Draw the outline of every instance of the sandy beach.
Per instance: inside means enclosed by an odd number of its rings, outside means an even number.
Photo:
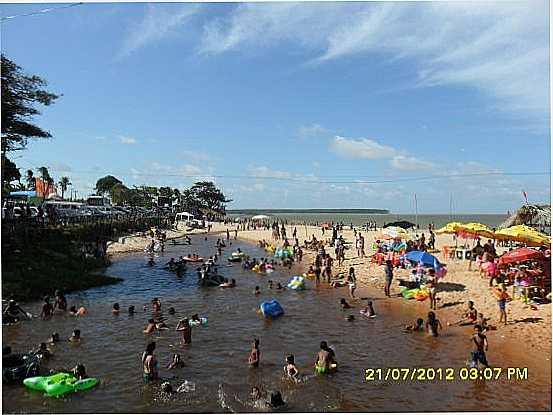
[[[480,277],[473,262],[472,271],[468,270],[469,260],[446,260],[441,252],[434,254],[439,260],[447,265],[448,273],[438,286],[438,306],[437,313],[442,322],[453,322],[459,320],[468,300],[472,300],[478,311],[483,313],[486,318],[490,318],[489,324],[498,326],[497,330],[487,332],[491,342],[504,344],[523,355],[526,349],[520,347],[522,341],[530,348],[533,356],[543,360],[544,356],[551,356],[551,304],[539,305],[535,311],[523,302],[516,300],[509,302],[507,306],[508,324],[499,326],[497,302],[489,287],[489,279]],[[392,298],[387,299],[383,296],[384,278],[384,268],[370,264],[370,257],[374,252],[371,247],[380,231],[363,231],[367,256],[363,259],[358,257],[354,248],[346,250],[346,260],[341,267],[333,266],[333,273],[346,272],[351,265],[355,268],[360,290],[366,287],[372,293],[379,293],[379,301],[408,302],[423,318],[429,310],[429,301],[419,302],[412,300],[404,300],[399,294],[398,278],[407,278],[409,270],[396,270],[392,287]],[[238,231],[238,238],[255,243],[261,240],[273,241],[271,231],[263,230]],[[320,228],[312,226],[298,226],[297,230],[300,243],[314,235],[318,239],[329,237],[329,230],[323,236]],[[453,244],[451,235],[436,235],[436,247]],[[231,232],[231,239],[236,226],[215,223],[212,232],[226,232],[227,227]],[[347,242],[354,241],[353,230],[344,228],[341,233]],[[306,268],[312,263],[314,251],[306,251],[303,262]],[[294,226],[287,225],[287,234],[291,236]],[[334,256],[333,248],[329,252]]]

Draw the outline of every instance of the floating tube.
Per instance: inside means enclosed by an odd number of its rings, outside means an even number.
[[[414,298],[418,301],[425,301],[429,296],[428,292],[424,291],[420,290],[422,291],[417,292],[414,296]]]
[[[208,322],[208,319],[205,317],[200,317],[200,321],[196,320],[189,319],[189,325],[194,326],[207,326]]]
[[[405,289],[401,290],[401,292],[402,296],[406,299],[411,299],[421,290],[417,288],[413,289]]]
[[[316,374],[326,374],[334,372],[337,370],[337,364],[335,363],[331,363],[329,368],[328,369],[322,366],[319,366],[317,363],[315,366],[315,370]]]
[[[37,375],[39,371],[39,357],[29,354],[11,354],[2,358],[2,366],[3,382],[20,382],[26,378]]]
[[[230,262],[240,262],[242,261],[242,257],[240,256],[233,256],[226,259]]]
[[[186,256],[188,257],[183,257],[182,259],[187,262],[203,262],[203,257],[199,257],[195,258],[191,257]]]
[[[281,305],[274,299],[273,300],[261,303],[260,308],[260,310],[264,316],[264,317],[269,318],[277,318],[285,313]]]
[[[305,283],[305,278],[301,276],[293,276],[289,281],[287,287],[294,290],[303,290],[306,288]]]
[[[69,393],[91,389],[99,383],[98,379],[93,378],[89,378],[81,380],[77,380],[72,374],[64,373],[59,373],[52,376],[44,377],[33,377],[25,379],[23,382],[26,387],[33,390],[44,391],[47,396],[61,396]]]

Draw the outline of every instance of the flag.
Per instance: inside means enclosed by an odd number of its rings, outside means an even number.
[[[528,204],[528,197],[527,192],[523,190],[522,193],[523,196],[525,200],[525,203]]]
[[[56,194],[56,189],[54,184],[52,183],[47,183],[43,180],[40,178],[35,178],[35,186],[36,192],[38,197],[41,197],[45,198],[52,194]]]

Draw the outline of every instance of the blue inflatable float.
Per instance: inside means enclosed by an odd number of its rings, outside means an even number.
[[[261,303],[260,308],[261,311],[265,318],[266,317],[273,318],[277,318],[285,313],[281,305],[274,299],[273,300]]]

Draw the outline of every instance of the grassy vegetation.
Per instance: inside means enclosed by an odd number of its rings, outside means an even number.
[[[104,275],[102,272],[109,263],[103,258],[86,258],[81,255],[80,248],[84,236],[80,228],[77,232],[59,231],[29,235],[25,238],[19,237],[4,238],[4,231],[2,241],[2,290],[4,299],[13,294],[18,301],[36,300],[46,295],[53,295],[56,288],[66,292],[87,289],[93,287],[118,283],[121,279]]]

